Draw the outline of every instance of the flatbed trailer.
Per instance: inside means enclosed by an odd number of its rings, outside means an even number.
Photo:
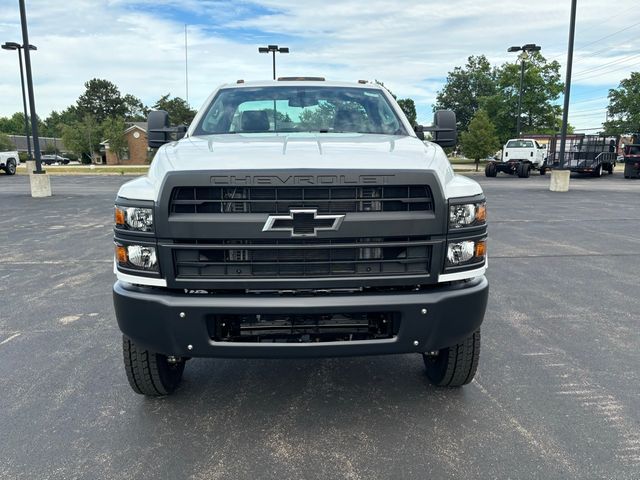
[[[567,138],[565,150],[565,168],[575,173],[584,174],[589,174],[595,177],[601,177],[605,171],[612,175],[615,168],[617,161],[620,136],[590,135],[577,134]],[[554,168],[560,167],[559,153],[560,149],[560,136],[557,135],[550,140],[547,164]]]

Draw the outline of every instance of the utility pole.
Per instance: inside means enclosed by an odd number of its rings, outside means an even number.
[[[29,103],[31,115],[31,129],[33,137],[33,144],[36,163],[36,174],[40,174],[44,173],[42,170],[41,158],[37,120],[38,118],[36,113],[31,64],[26,13],[25,0],[19,0],[21,23],[23,42],[23,49],[25,60],[25,65]]]
[[[572,70],[573,56],[574,48],[575,30],[576,14],[577,0],[572,0],[568,51],[566,75],[565,85],[563,117],[560,150],[560,169],[563,169],[565,165],[565,161],[566,139],[568,127],[568,117],[570,97]]]
[[[189,97],[188,74],[188,50],[187,29],[187,25],[186,23],[184,27],[185,47],[185,76],[186,96],[186,100],[187,106],[189,103]]]

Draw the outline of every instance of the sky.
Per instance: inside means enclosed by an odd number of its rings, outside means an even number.
[[[216,86],[241,79],[254,80],[271,79],[271,56],[257,53],[258,46],[276,44],[289,47],[291,53],[277,55],[277,76],[323,76],[330,80],[355,81],[362,79],[381,81],[400,98],[414,98],[420,123],[431,124],[433,104],[437,93],[443,86],[448,72],[465,63],[468,56],[484,54],[495,65],[516,61],[517,54],[507,53],[508,46],[538,43],[545,57],[559,61],[565,74],[571,0],[538,0],[530,3],[517,0],[406,0],[399,2],[376,0],[326,0],[319,2],[296,0],[64,0],[26,0],[30,42],[39,49],[32,54],[37,113],[43,119],[53,110],[60,111],[76,101],[88,79],[104,78],[116,83],[123,95],[130,92],[150,106],[163,94],[187,97],[185,66],[185,24],[187,29],[188,99],[193,108],[199,108]],[[570,116],[570,123],[578,129],[597,129],[605,119],[608,90],[640,68],[640,11],[635,0],[616,0],[605,4],[600,0],[579,0],[578,7]],[[17,52],[0,50],[0,117],[22,110]],[[11,40],[22,44],[18,0],[0,0],[0,43]]]

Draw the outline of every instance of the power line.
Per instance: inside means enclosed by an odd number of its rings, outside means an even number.
[[[618,34],[631,29],[632,28],[640,25],[640,22],[638,22],[633,24],[619,30],[612,32],[612,33],[597,39],[593,41],[578,47],[580,49],[584,49],[584,48],[600,42],[603,40],[610,38]],[[550,58],[552,60],[564,57],[564,53]],[[620,18],[618,14],[616,18]]]
[[[590,58],[606,52],[610,53],[612,49],[612,45],[609,45],[599,50],[587,52],[578,55],[578,57],[585,57],[581,60],[577,60],[576,63],[584,62],[588,56]],[[631,43],[640,40],[640,36],[635,35],[631,37],[625,41]],[[624,39],[623,41],[617,43],[625,43]]]
[[[602,100],[608,100],[608,96],[603,96],[605,97],[592,97],[589,99],[582,100],[576,101],[572,101],[571,104],[572,105],[588,103],[591,103]],[[585,97],[578,97],[581,98],[587,98]]]
[[[624,65],[620,67],[617,68],[613,68],[607,71],[602,72],[593,74],[594,75],[592,75],[583,76],[577,80],[582,81],[589,79],[599,77],[601,76],[611,74],[609,73],[620,71],[618,70],[630,69],[634,67],[640,66],[640,62],[639,62],[629,65]]]
[[[619,58],[610,62],[607,62],[596,67],[586,69],[576,73],[576,77],[584,75],[586,73],[588,73],[606,68],[609,66],[619,64],[630,60],[635,58],[640,57],[640,53],[636,53],[638,54],[630,55],[625,57]]]
[[[572,113],[576,113],[579,114],[584,113],[601,112],[605,112],[607,109],[607,107],[603,107],[599,108],[590,109],[580,110],[572,110]]]
[[[582,48],[598,43],[603,40],[611,37],[628,30],[636,26],[640,25],[640,21],[636,23],[628,26],[603,37],[581,46],[580,48]]]

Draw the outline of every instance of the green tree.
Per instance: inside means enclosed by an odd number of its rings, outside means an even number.
[[[107,118],[101,125],[101,131],[103,138],[109,144],[109,150],[115,154],[118,160],[122,158],[128,147],[128,143],[124,133],[126,129],[126,124],[124,118]]]
[[[563,91],[564,85],[561,79],[560,64],[556,61],[548,62],[538,51],[528,55],[525,64],[525,72],[522,99],[522,131],[517,133],[517,114],[520,83],[520,62],[514,63],[506,63],[498,69],[496,94],[480,99],[480,105],[488,114],[495,125],[501,141],[516,137],[521,133],[542,134],[554,134],[559,131],[561,124],[562,107],[556,103]]]
[[[92,115],[99,124],[107,118],[125,116],[127,107],[124,100],[117,86],[108,80],[100,79],[92,79],[85,83],[85,92],[77,99],[77,109],[79,117],[83,118],[87,115]]]
[[[417,116],[415,103],[413,99],[408,98],[406,99],[401,99],[397,101],[402,110],[412,126],[417,125]]]
[[[640,72],[632,72],[630,77],[621,81],[618,88],[610,90],[608,96],[609,102],[608,115],[612,118],[604,123],[604,127],[605,133],[610,135],[623,134],[631,134],[640,132]]]
[[[496,133],[495,127],[486,112],[482,110],[478,110],[472,119],[466,132],[462,132],[460,138],[460,142],[463,153],[468,157],[475,160],[476,171],[478,171],[480,160],[494,153],[499,149],[501,144]]]
[[[445,86],[437,95],[434,111],[442,109],[453,110],[456,114],[459,129],[463,131],[467,129],[471,120],[480,107],[480,103],[483,98],[492,96],[497,93],[497,72],[484,55],[469,57],[465,66],[456,68],[448,74]]]
[[[5,133],[0,133],[0,152],[3,151],[13,151],[14,149],[13,143],[11,141],[8,135],[4,134]]]
[[[140,99],[130,94],[126,94],[123,98],[124,103],[125,107],[125,120],[129,122],[139,122],[145,121],[147,117],[149,112],[149,108],[144,105]]]
[[[77,108],[73,105],[60,112],[52,111],[43,123],[43,127],[41,131],[42,136],[55,137],[61,137],[64,125],[70,125],[82,119],[79,115]]]
[[[16,112],[10,117],[0,117],[0,133],[11,135],[24,135],[25,130],[24,115],[22,112]]]
[[[99,151],[102,134],[100,126],[93,115],[85,115],[81,121],[77,121],[69,125],[65,125],[62,129],[62,139],[65,147],[82,159],[83,162],[90,162],[92,157],[93,153]]]
[[[168,112],[170,121],[172,125],[189,125],[198,111],[191,109],[185,100],[179,97],[170,98],[170,92],[169,94],[164,95],[154,104],[153,108],[157,110],[164,110]]]

